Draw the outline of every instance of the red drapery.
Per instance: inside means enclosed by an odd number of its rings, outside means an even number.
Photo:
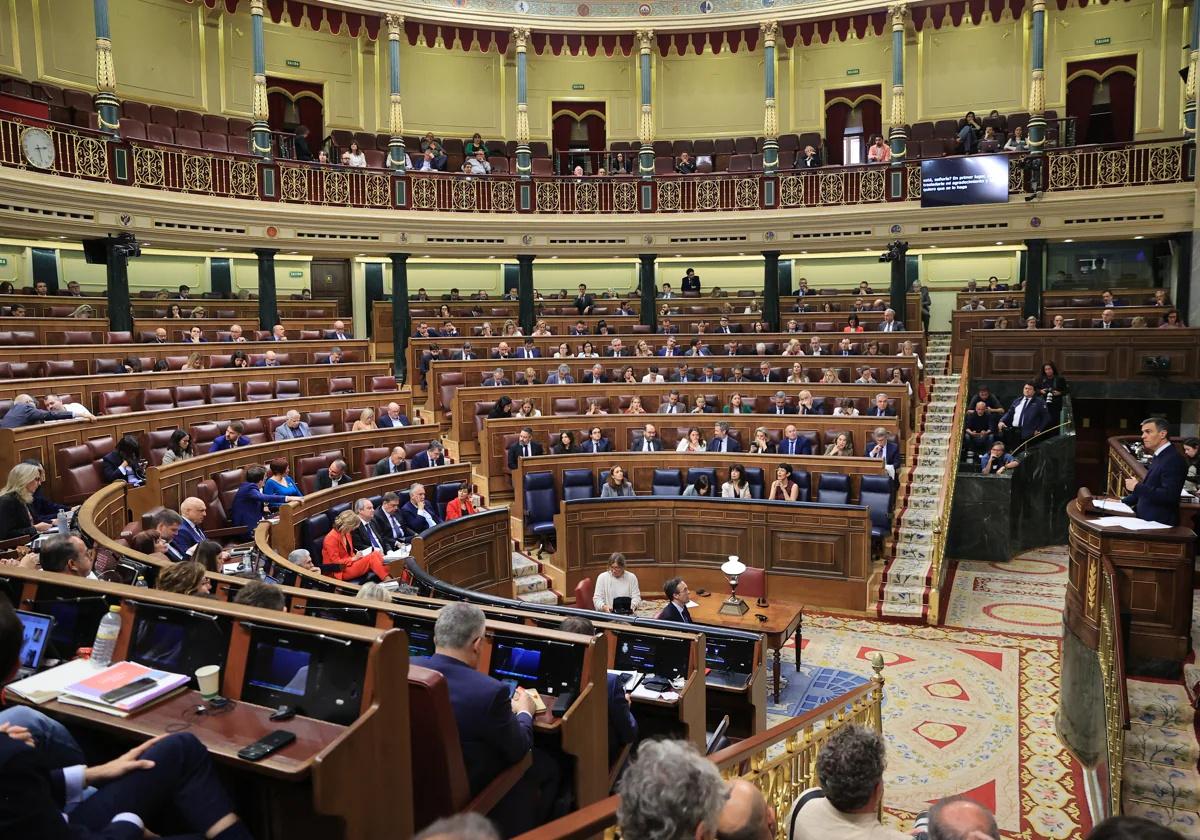
[[[309,145],[315,154],[324,136],[323,117],[323,89],[319,84],[273,77],[267,77],[269,121],[270,129],[278,131],[292,130],[292,126],[285,124],[285,114],[289,102],[294,102],[299,122],[310,129]]]
[[[851,106],[845,102],[839,101],[827,105],[825,123],[826,163],[830,165],[842,165],[844,161],[843,141],[845,128],[851,111]]]
[[[846,126],[853,108],[859,108],[862,120],[864,143],[869,143],[872,137],[882,133],[881,85],[825,90],[826,131],[825,135],[827,163],[839,165],[844,164],[843,142]]]
[[[1109,88],[1112,116],[1113,142],[1131,142],[1134,138],[1136,76],[1127,72],[1119,71],[1113,73],[1106,78]]]
[[[1067,63],[1067,90],[1066,107],[1067,115],[1075,118],[1076,143],[1101,142],[1131,142],[1134,134],[1137,55],[1129,54]],[[1108,84],[1111,109],[1111,136],[1089,138],[1093,99],[1101,80]]]

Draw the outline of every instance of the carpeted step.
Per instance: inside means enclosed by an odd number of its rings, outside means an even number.
[[[514,591],[518,596],[530,594],[549,590],[549,580],[540,574],[534,574],[514,578],[513,583]]]
[[[1130,678],[1126,681],[1130,720],[1146,725],[1183,729],[1190,728],[1194,717],[1194,713],[1183,685]]]
[[[1171,767],[1128,759],[1124,762],[1123,783],[1123,795],[1127,798],[1171,809],[1200,810],[1200,776],[1195,767]]]
[[[558,594],[552,591],[539,591],[530,593],[518,595],[518,599],[524,602],[552,606],[556,606],[561,603]]]
[[[1200,813],[1190,810],[1174,809],[1132,799],[1125,796],[1121,812],[1127,816],[1140,817],[1174,830],[1186,838],[1200,838]]]
[[[513,579],[517,578],[540,573],[540,565],[535,561],[530,558],[518,553],[514,552],[512,558],[512,564],[511,566]]]
[[[1173,767],[1195,767],[1200,757],[1200,747],[1197,743],[1194,731],[1190,726],[1182,729],[1149,725],[1133,721],[1126,737],[1125,748],[1125,758]]]

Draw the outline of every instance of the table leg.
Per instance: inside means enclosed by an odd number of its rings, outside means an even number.
[[[781,656],[779,648],[782,645],[777,645],[774,651],[773,662],[773,671],[775,683],[774,696],[774,701],[777,705],[780,701],[781,683]]]

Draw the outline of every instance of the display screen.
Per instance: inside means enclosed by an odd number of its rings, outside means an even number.
[[[305,696],[312,654],[306,651],[272,645],[266,642],[259,642],[255,648],[253,671],[247,674],[247,681],[251,686],[284,693],[300,697]]]
[[[922,190],[921,207],[940,207],[995,203],[1007,203],[1009,196],[1009,158],[1005,155],[975,155],[969,156],[928,159],[921,161]]]
[[[26,668],[35,669],[40,668],[54,619],[50,616],[24,611],[16,611],[23,628],[23,635],[20,653],[20,665]]]
[[[536,682],[540,674],[541,651],[505,644],[497,644],[493,649],[492,669],[493,675],[499,678],[510,678],[532,682]]]
[[[666,638],[626,633],[617,633],[617,648],[614,664],[615,670],[626,671],[634,671],[645,674],[653,674],[671,679],[687,674],[690,641],[683,639]]]
[[[753,672],[754,641],[750,640],[714,638],[710,636],[706,640],[706,667],[717,670],[748,674]]]
[[[207,665],[224,666],[227,655],[231,625],[227,619],[209,614],[157,605],[139,604],[130,643],[128,659],[151,668],[192,677],[192,688],[198,687],[194,678],[195,669]]]

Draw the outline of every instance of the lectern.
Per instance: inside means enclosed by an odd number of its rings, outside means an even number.
[[[1181,662],[1188,655],[1192,612],[1193,567],[1196,535],[1190,528],[1178,527],[1137,531],[1115,526],[1101,526],[1095,521],[1108,512],[1090,510],[1090,494],[1085,488],[1068,505],[1069,529],[1069,572],[1065,615],[1068,626],[1089,648],[1096,649],[1099,633],[1101,563],[1106,558],[1115,570],[1121,614],[1129,619],[1127,638],[1127,667],[1134,673],[1155,662]]]

